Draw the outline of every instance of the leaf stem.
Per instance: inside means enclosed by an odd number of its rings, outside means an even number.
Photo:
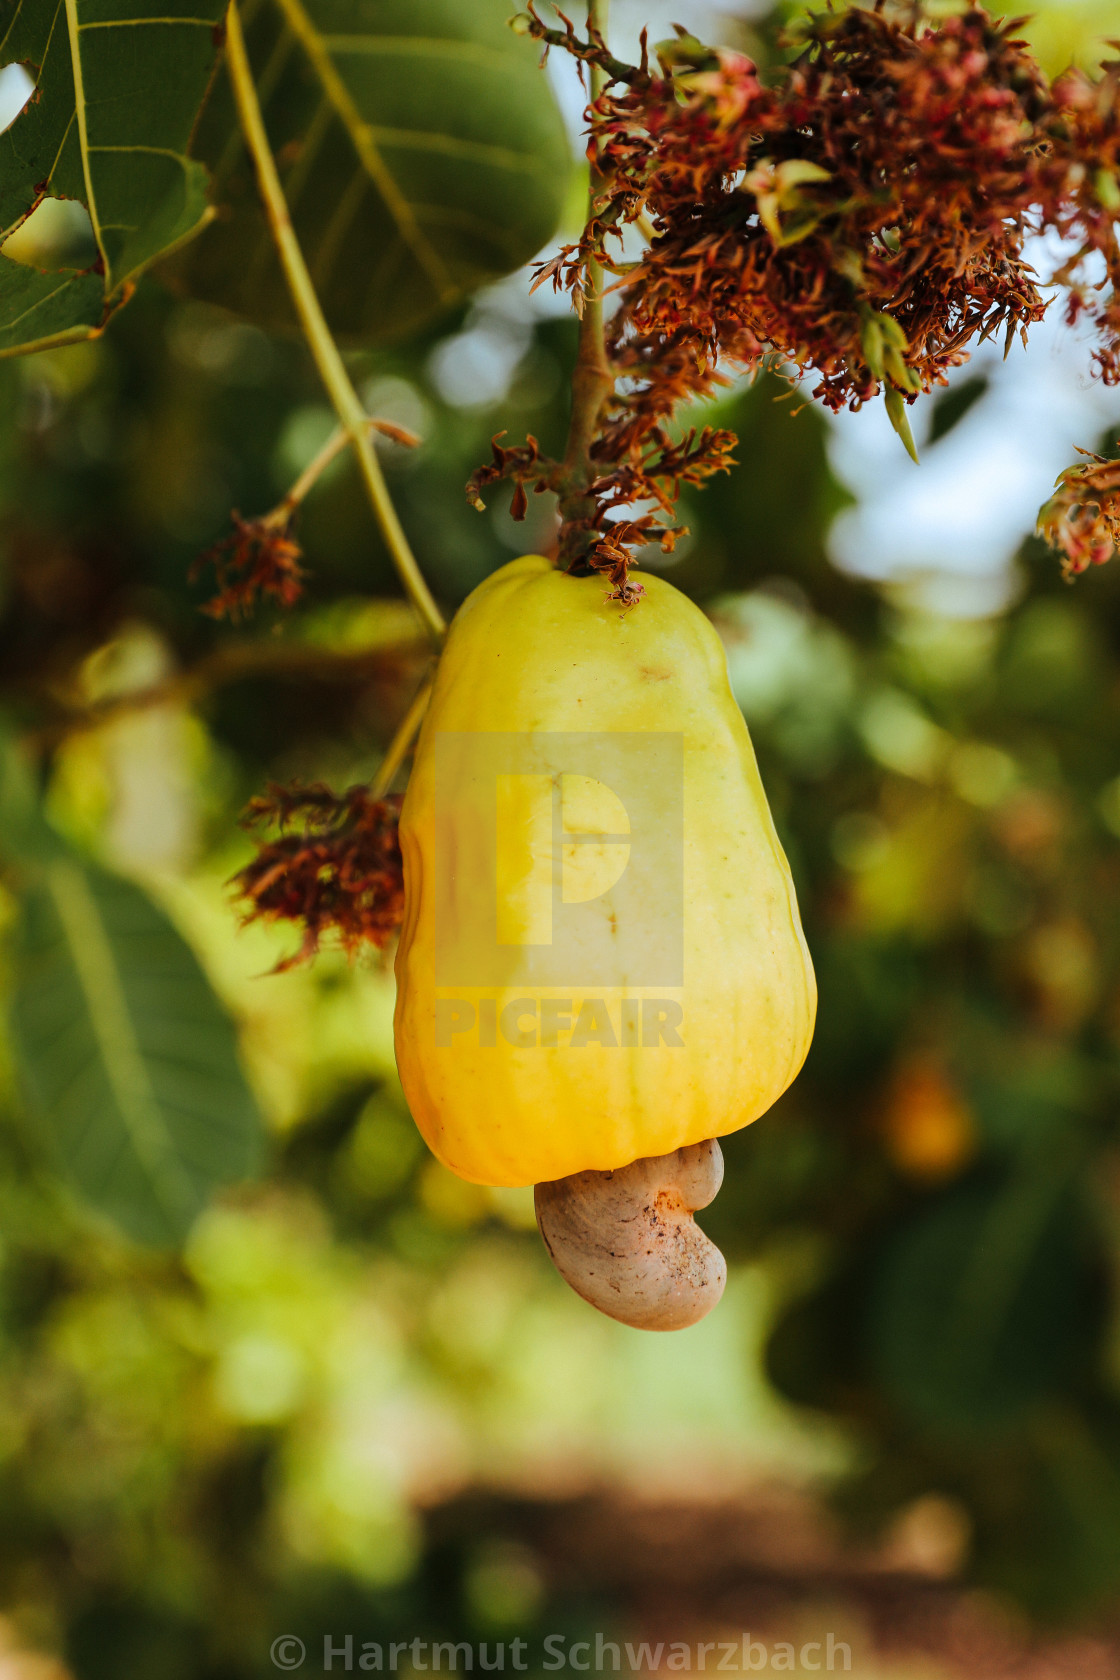
[[[371,785],[370,792],[373,799],[383,798],[389,791],[397,771],[405,759],[423,720],[431,696],[434,678],[430,675],[425,680],[393,736]]]
[[[561,556],[571,567],[583,560],[596,504],[588,489],[595,475],[591,452],[602,411],[614,385],[614,374],[606,353],[604,334],[603,280],[600,265],[592,259],[588,261],[586,284],[580,320],[577,357],[572,376],[572,404],[563,468],[565,489],[559,501],[562,524]],[[588,27],[605,33],[610,0],[587,0]],[[588,219],[593,217],[602,180],[593,151],[589,156]],[[596,100],[606,84],[607,74],[598,64],[589,64],[591,102]]]
[[[346,427],[338,426],[274,509],[262,517],[261,524],[276,525],[287,523],[294,509],[301,504],[326,469],[351,442],[350,433]],[[421,440],[405,428],[371,417],[366,420],[368,430],[388,436],[400,443],[415,447]]]
[[[230,0],[226,23],[227,62],[242,131],[253,162],[268,223],[307,343],[329,396],[354,451],[372,508],[406,593],[435,641],[441,640],[447,625],[422,575],[399,520],[369,436],[368,420],[324,316],[294,230],[269,142],[251,70],[236,0]]]
[[[545,27],[535,11],[514,17],[511,22],[519,33],[526,33],[550,47],[554,46],[569,53],[575,58],[602,68],[605,79],[632,85],[650,80],[646,70],[617,59],[609,51],[597,49],[591,40],[585,48],[579,41],[570,25],[562,30]],[[604,4],[600,17],[591,19],[604,33],[606,25]]]

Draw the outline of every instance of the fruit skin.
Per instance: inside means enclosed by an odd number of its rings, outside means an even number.
[[[765,1112],[794,1079],[809,1048],[815,1016],[816,988],[789,868],[774,829],[746,726],[730,690],[722,644],[707,618],[670,583],[646,576],[646,597],[627,613],[605,602],[602,578],[570,578],[539,556],[525,556],[502,567],[473,591],[451,624],[400,819],[406,912],[397,957],[396,1054],[404,1091],[421,1132],[438,1158],[466,1180],[511,1187],[555,1179],[586,1169],[608,1170],[737,1130]],[[526,979],[524,947],[509,946],[500,985],[437,987],[435,942],[436,740],[444,732],[512,732],[663,732],[683,739],[683,987],[633,985],[621,971],[612,984],[541,986]],[[436,1044],[436,1000],[451,995],[471,1002],[494,997],[496,1012],[516,998],[556,998],[578,1013],[583,998],[602,999],[616,1022],[623,996],[677,999],[683,1008],[682,1045],[534,1044],[483,1043],[480,1031],[460,1031]],[[459,892],[495,866],[478,837],[479,821],[468,791],[451,819]]]

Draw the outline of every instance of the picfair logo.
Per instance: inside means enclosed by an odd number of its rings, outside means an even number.
[[[683,967],[683,737],[677,732],[594,732],[440,733],[435,742],[435,843],[433,855],[436,932],[436,979],[439,986],[679,986]]]

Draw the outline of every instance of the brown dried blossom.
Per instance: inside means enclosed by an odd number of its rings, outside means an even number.
[[[1109,458],[1084,450],[1078,450],[1087,460],[1067,467],[1057,478],[1055,493],[1040,511],[1037,528],[1040,535],[1062,555],[1062,571],[1068,577],[1105,562],[1120,548],[1120,456]]]
[[[513,520],[522,521],[526,516],[528,507],[525,483],[533,483],[537,494],[549,488],[555,463],[542,456],[537,439],[528,433],[525,445],[513,447],[502,446],[498,441],[505,433],[500,431],[491,439],[492,461],[474,470],[467,483],[466,490],[468,502],[479,511],[486,509],[481,494],[483,489],[504,479],[513,481],[515,488],[510,510]]]
[[[1094,369],[1108,383],[1120,381],[1120,246],[1120,65],[1107,64],[1096,81],[1072,71],[1051,85],[1015,31],[978,8],[931,23],[915,8],[887,8],[881,1],[873,11],[856,7],[809,17],[788,40],[800,53],[769,86],[745,55],[705,47],[683,33],[656,48],[656,67],[620,65],[593,30],[582,40],[562,13],[563,29],[549,28],[531,5],[521,24],[528,33],[603,70],[608,86],[589,108],[589,152],[602,184],[581,237],[540,268],[536,279],[569,290],[579,311],[598,267],[615,275],[618,306],[608,325],[606,349],[615,384],[593,444],[595,514],[583,515],[582,563],[649,538],[643,520],[626,536],[605,526],[636,500],[669,510],[679,488],[727,465],[733,440],[724,432],[689,439],[686,470],[676,471],[668,426],[683,405],[716,395],[730,371],[777,367],[831,409],[856,408],[882,393],[894,426],[912,451],[905,408],[968,358],[970,344],[998,335],[1008,344],[1041,318],[1047,305],[1023,250],[1027,235],[1049,228],[1072,243],[1073,255],[1054,279],[1069,288],[1071,311],[1089,315],[1099,332]],[[652,236],[639,264],[623,261],[621,231],[639,218]],[[1099,287],[1086,279],[1089,258],[1103,259],[1107,278]]]
[[[1120,61],[1104,64],[1100,78],[1095,81],[1075,69],[1059,77],[1051,90],[1056,114],[1050,126],[1051,151],[1039,161],[1042,199],[1051,227],[1075,244],[1075,254],[1055,278],[1069,287],[1069,313],[1088,316],[1097,329],[1098,343],[1094,353],[1094,370],[1107,386],[1120,384],[1120,244],[1117,239],[1117,224],[1120,219]],[[1093,253],[1103,262],[1104,277],[1091,286],[1085,277],[1085,259]]]
[[[266,794],[252,799],[243,822],[247,828],[272,827],[279,831],[275,838],[261,843],[257,857],[232,879],[239,895],[248,901],[245,921],[292,921],[304,930],[301,947],[274,970],[281,973],[314,956],[327,933],[334,933],[349,957],[369,946],[382,949],[399,927],[403,913],[403,876],[398,834],[400,795],[374,799],[367,788],[356,785],[339,796],[318,782],[305,786],[270,786]]]
[[[213,618],[227,617],[234,621],[249,615],[262,596],[270,596],[284,607],[291,607],[302,594],[305,572],[301,565],[302,549],[293,534],[293,512],[286,511],[246,521],[235,509],[232,513],[233,531],[200,556],[189,572],[193,581],[209,561],[214,567],[219,592],[200,609]]]

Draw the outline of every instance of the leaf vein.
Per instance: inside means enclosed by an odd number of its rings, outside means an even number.
[[[107,279],[110,271],[101,235],[96,197],[94,193],[89,161],[85,94],[78,38],[77,0],[65,0],[66,13],[70,45],[76,110],[84,180],[86,185],[87,207]]]
[[[402,236],[432,284],[441,302],[449,302],[458,294],[441,258],[422,231],[408,202],[381,156],[370,129],[359,112],[348,88],[299,0],[276,0],[300,43],[313,70],[343,123],[361,163],[386,205]]]
[[[110,1089],[136,1156],[163,1208],[174,1218],[194,1205],[193,1189],[179,1163],[152,1085],[130,1012],[121,973],[101,913],[81,869],[69,863],[57,863],[47,872],[46,883],[61,923]]]
[[[339,34],[321,37],[328,51],[367,56],[412,56],[434,58],[448,58],[459,64],[470,61],[489,70],[497,68],[519,75],[522,67],[507,54],[474,42],[436,39],[427,37],[345,35]]]
[[[0,319],[0,328],[8,333],[20,325],[20,323],[32,316],[64,291],[71,283],[70,279],[66,279],[52,291],[39,298],[20,314],[8,320]]]
[[[213,19],[190,17],[162,17],[129,18],[93,21],[78,25],[78,31],[83,32],[96,29],[158,25],[179,25],[205,28],[211,30],[216,26]]]
[[[163,156],[173,159],[185,168],[187,160],[183,154],[171,148],[143,145],[122,145],[116,146],[97,145],[87,147],[90,154],[101,153],[139,153]]]
[[[416,130],[377,126],[372,126],[370,132],[380,145],[386,144],[404,150],[422,150],[494,165],[517,173],[536,174],[541,172],[542,166],[534,156],[507,148],[465,139],[452,135]]]

